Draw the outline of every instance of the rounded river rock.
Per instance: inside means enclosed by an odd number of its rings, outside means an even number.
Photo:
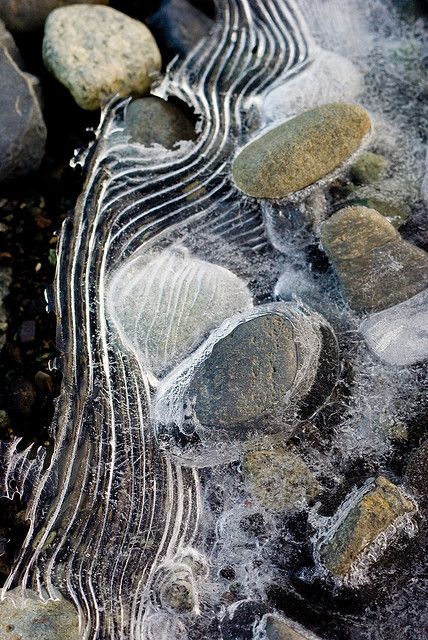
[[[236,184],[245,194],[259,198],[283,198],[312,184],[331,173],[356,152],[371,128],[371,119],[366,110],[359,105],[340,103],[332,103],[309,110],[276,127],[245,147],[238,155],[233,164],[233,177]]]
[[[60,82],[68,88],[79,105],[86,109],[93,110],[98,108],[116,94],[126,96],[134,94],[143,95],[149,91],[152,79],[151,75],[161,69],[161,55],[152,34],[144,24],[106,6],[76,5],[57,9],[50,14],[46,22],[43,46],[43,55],[46,66]]]

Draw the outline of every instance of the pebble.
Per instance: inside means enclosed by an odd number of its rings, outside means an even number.
[[[356,311],[379,311],[400,303],[419,293],[428,286],[428,253],[404,240],[390,222],[377,211],[360,206],[344,208],[336,213],[321,226],[321,243],[337,273],[350,304]]]
[[[76,610],[72,604],[62,599],[50,600],[46,603],[42,602],[34,591],[26,590],[24,596],[20,589],[15,589],[6,593],[6,597],[0,604],[0,640],[77,640],[81,637],[79,633],[78,615]]]
[[[192,123],[180,109],[174,103],[152,96],[132,101],[127,108],[125,119],[125,134],[129,136],[130,141],[140,143],[147,147],[157,143],[168,149],[172,149],[177,142],[184,140],[194,140],[196,136],[195,129]]]
[[[203,338],[226,318],[239,311],[252,308],[252,297],[245,283],[229,270],[215,264],[193,257],[186,248],[178,247],[165,250],[148,261],[144,255],[125,265],[112,282],[109,297],[110,312],[119,326],[124,341],[131,344],[142,362],[157,376],[162,376],[177,360],[186,356],[199,345]]]
[[[218,463],[226,457],[237,460],[239,446],[270,433],[280,433],[285,437],[290,435],[295,426],[298,412],[319,408],[330,394],[337,375],[337,344],[331,328],[320,315],[293,303],[276,303],[258,307],[224,322],[192,356],[166,378],[155,399],[154,417],[157,424],[158,437],[164,448],[178,449],[177,454],[192,455],[192,447],[180,451],[180,435],[196,438],[196,452],[200,447],[201,457],[192,457],[192,463],[202,465]]]
[[[357,151],[371,128],[371,119],[366,110],[358,105],[339,103],[331,103],[305,112],[276,127],[248,145],[240,151],[233,164],[233,178],[237,186],[248,195],[260,198],[283,198],[312,184],[329,175]]]
[[[378,181],[382,176],[386,167],[386,161],[384,157],[378,154],[371,152],[365,152],[351,165],[350,172],[351,177],[354,183],[359,185],[368,184]]]
[[[45,21],[51,11],[61,6],[76,4],[108,4],[108,0],[1,0],[0,5],[0,18],[3,19],[9,29],[13,32],[22,32],[33,31],[42,28]]]
[[[382,475],[377,478],[369,480],[362,488],[353,492],[339,508],[335,515],[322,525],[322,532],[316,548],[316,555],[321,565],[341,582],[354,587],[367,581],[367,573],[371,565],[380,560],[387,546],[402,532],[411,535],[417,531],[414,519],[417,512],[417,504],[398,487]]]
[[[19,328],[18,333],[19,339],[22,344],[28,344],[34,342],[35,338],[36,330],[36,324],[34,320],[27,320],[22,322]]]
[[[321,487],[311,470],[300,456],[290,450],[278,447],[268,450],[259,450],[248,452],[245,456],[243,464],[244,480],[250,492],[264,507],[278,511],[297,509],[305,506],[308,501],[320,493]]]
[[[17,47],[14,39],[5,26],[4,22],[0,18],[0,47],[7,49],[10,55],[15,62],[19,66],[17,67],[23,68],[23,61],[20,53]]]
[[[405,480],[407,485],[416,493],[422,495],[428,495],[428,440],[425,440],[419,447],[410,454],[405,474]]]
[[[145,21],[153,33],[162,50],[167,52],[167,55],[171,58],[178,54],[185,57],[201,39],[209,34],[215,22],[186,0],[164,0],[159,10]]]
[[[319,638],[295,622],[275,614],[269,613],[262,617],[260,622],[255,629],[255,637],[265,640],[321,640]]]
[[[409,366],[428,359],[428,288],[421,292],[401,303],[379,312],[369,315],[361,324],[359,329],[367,344],[374,354],[385,363],[392,366]]]
[[[349,201],[350,206],[362,206],[370,209],[374,209],[383,216],[397,229],[403,225],[409,218],[411,211],[407,204],[403,203],[393,202],[383,199],[375,192],[372,196],[365,191],[364,194],[359,195],[358,191],[356,191]]]
[[[46,138],[46,129],[37,94],[37,80],[32,76],[21,71],[7,49],[0,47],[0,76],[2,80],[2,90],[0,98],[0,182],[16,178],[38,168],[44,155]]]
[[[143,95],[149,91],[153,74],[161,69],[161,56],[153,36],[145,25],[110,7],[85,5],[74,5],[53,10],[46,21],[43,45],[43,58],[47,67],[59,81],[69,89],[77,103],[84,109],[93,110],[98,108],[116,94],[126,96],[134,94]]]

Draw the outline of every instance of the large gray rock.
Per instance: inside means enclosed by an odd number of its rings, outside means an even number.
[[[0,0],[0,18],[3,19],[9,29],[14,32],[21,32],[32,31],[41,28],[49,14],[52,10],[62,6],[77,4],[108,4],[109,0]]]
[[[153,36],[145,25],[109,7],[85,5],[73,5],[54,10],[46,21],[43,45],[43,55],[46,66],[70,91],[78,104],[82,107],[90,110],[97,109],[116,94],[126,96],[134,94],[143,95],[149,91],[153,74],[161,69],[161,56]]]
[[[312,184],[331,173],[357,151],[371,128],[371,120],[367,111],[357,104],[333,103],[314,108],[299,115],[274,128],[242,149],[233,163],[233,177],[236,184],[245,194],[259,198],[283,198]]]
[[[72,604],[62,599],[50,600],[45,603],[33,592],[28,590],[24,592],[16,589],[7,593],[5,598],[0,604],[0,640],[60,640],[79,640],[80,636],[77,611]]]
[[[44,155],[46,138],[46,129],[36,91],[37,81],[34,77],[21,71],[7,49],[0,47],[0,76],[2,80],[2,90],[0,98],[0,181],[12,179],[38,168]]]
[[[125,119],[125,132],[129,137],[131,142],[137,142],[146,146],[157,144],[171,150],[177,142],[185,140],[194,140],[196,136],[195,129],[192,123],[174,103],[152,96],[148,96],[131,102],[127,109]]]
[[[351,306],[358,311],[380,311],[404,301],[428,287],[428,253],[404,240],[390,222],[375,210],[358,206],[343,209],[336,213],[321,226],[321,242],[337,273]]]
[[[15,41],[13,37],[6,28],[4,22],[0,19],[0,47],[5,48],[19,67],[23,68],[23,61],[20,53],[16,45]]]

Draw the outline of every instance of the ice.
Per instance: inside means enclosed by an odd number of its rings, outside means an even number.
[[[370,315],[361,323],[360,328],[361,333],[374,354],[387,364],[394,366],[408,366],[428,359],[428,290],[425,290],[403,302],[378,313]]]

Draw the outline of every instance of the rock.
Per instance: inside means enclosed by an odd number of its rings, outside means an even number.
[[[242,149],[233,163],[233,177],[236,184],[245,194],[259,198],[283,198],[310,185],[327,176],[347,160],[359,147],[371,128],[371,121],[368,113],[361,106],[342,103],[333,103],[318,107],[294,117],[265,134]]]
[[[253,630],[255,626],[270,609],[265,603],[249,600],[241,600],[228,608],[220,623],[221,640],[254,640]]]
[[[172,149],[177,142],[184,140],[192,140],[196,139],[195,129],[192,123],[174,103],[150,96],[136,100],[130,103],[126,112],[124,133],[128,135],[131,142],[137,142],[146,146],[159,144],[168,149]]]
[[[422,495],[428,495],[428,440],[425,440],[416,450],[412,452],[409,458],[406,470],[405,477],[406,484],[416,493]]]
[[[420,292],[428,286],[428,254],[421,249],[402,239],[399,233],[385,218],[375,210],[357,206],[343,209],[336,213],[321,226],[321,243],[337,273],[350,304],[357,311],[379,311],[400,303]]]
[[[270,121],[282,120],[312,108],[328,103],[344,101],[353,101],[361,90],[362,86],[362,75],[358,68],[348,59],[334,52],[314,47],[312,53],[313,61],[297,74],[291,77],[287,77],[277,86],[267,93],[263,103],[263,113],[266,119]]]
[[[34,592],[26,590],[15,589],[6,593],[6,597],[0,604],[0,640],[59,640],[77,640],[81,637],[79,633],[79,626],[78,613],[72,604],[62,599],[50,600],[45,603]]]
[[[133,347],[142,363],[158,376],[163,375],[177,360],[186,356],[199,345],[203,338],[226,318],[234,313],[252,308],[252,297],[245,283],[233,273],[222,267],[193,257],[185,248],[166,249],[149,260],[144,255],[125,264],[113,280],[109,292],[109,312],[119,326],[122,339]]]
[[[167,55],[171,58],[178,54],[185,57],[201,39],[209,35],[214,23],[212,20],[186,0],[164,0],[159,10],[145,21],[153,33],[162,50],[167,52]]]
[[[308,501],[320,493],[321,487],[310,469],[300,456],[287,449],[276,447],[269,450],[259,450],[248,452],[244,459],[243,466],[244,480],[250,492],[264,507],[278,511],[297,509],[305,506]]]
[[[386,364],[394,366],[408,366],[428,359],[428,288],[420,293],[399,304],[369,316],[361,324],[359,329],[371,351]]]
[[[319,535],[315,547],[315,557],[321,565],[341,582],[354,587],[367,582],[369,567],[381,558],[388,545],[402,532],[412,536],[416,531],[415,516],[417,512],[417,504],[397,486],[384,477],[380,476],[366,482],[361,489],[351,494],[339,508],[334,516],[321,526]]]
[[[4,22],[0,19],[0,47],[3,47],[7,50],[14,61],[18,66],[18,67],[23,68],[23,61],[20,53],[17,47],[14,39],[5,26]],[[1,3],[0,6],[1,9]]]
[[[393,202],[379,198],[377,194],[371,195],[365,193],[360,195],[357,190],[349,200],[349,204],[352,206],[360,206],[375,210],[382,215],[397,229],[407,221],[411,212],[409,207],[404,203],[399,203]]]
[[[43,27],[45,21],[51,11],[61,6],[76,4],[108,4],[108,0],[0,0],[0,17],[12,32],[23,32],[36,30]]]
[[[24,378],[18,378],[13,384],[8,397],[8,401],[11,415],[17,416],[17,418],[27,417],[30,415],[36,400],[36,391],[33,384],[28,380]]]
[[[355,184],[367,184],[375,182],[381,178],[386,166],[386,161],[381,155],[371,152],[363,153],[350,168],[350,175]]]
[[[28,320],[22,322],[19,328],[18,333],[19,339],[22,344],[26,344],[34,342],[35,338],[36,330],[36,324],[34,320]]]
[[[275,614],[269,613],[264,615],[255,629],[255,633],[254,637],[266,640],[320,640],[320,639],[297,623]]]
[[[225,321],[183,364],[166,377],[155,399],[154,416],[158,437],[162,446],[194,464],[204,466],[239,457],[244,442],[256,441],[265,434],[278,432],[288,437],[296,425],[297,415],[316,410],[330,394],[337,376],[337,345],[332,329],[320,315],[292,303],[278,303],[270,305],[263,305]],[[190,445],[186,439],[183,447],[181,437],[190,438]]]
[[[133,94],[141,95],[149,91],[152,80],[151,76],[161,68],[161,56],[153,36],[145,25],[111,8],[103,6],[75,5],[54,10],[46,21],[43,45],[43,57],[47,67],[70,91],[78,104],[83,108],[91,110],[98,108],[116,94],[127,96]]]
[[[44,155],[46,138],[46,129],[35,88],[36,81],[34,77],[22,72],[12,58],[8,50],[0,47],[0,75],[2,79],[2,90],[0,100],[0,182],[16,178],[38,168]]]

